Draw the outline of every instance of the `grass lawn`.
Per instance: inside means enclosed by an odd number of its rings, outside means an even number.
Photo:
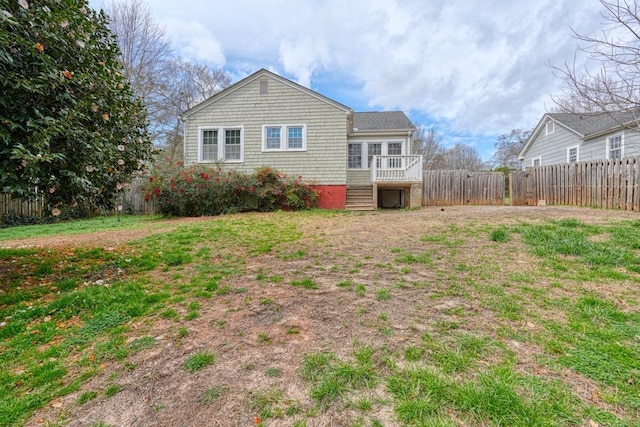
[[[489,208],[479,207],[360,213],[324,211],[245,214],[182,221],[140,217],[104,218],[43,226],[19,227],[0,231],[0,241],[43,237],[99,233],[101,241],[78,245],[22,247],[18,244],[0,250],[0,425],[65,425],[74,422],[92,426],[125,425],[204,425],[224,413],[229,425],[464,426],[640,425],[640,222],[632,214],[568,208]],[[106,232],[124,233],[145,228],[145,237],[112,245]]]

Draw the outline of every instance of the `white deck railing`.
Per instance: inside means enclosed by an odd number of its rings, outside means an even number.
[[[373,156],[371,168],[371,176],[372,182],[418,182],[422,181],[422,155],[377,155]]]

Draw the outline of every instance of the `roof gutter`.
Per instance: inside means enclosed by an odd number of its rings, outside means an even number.
[[[348,134],[351,136],[371,136],[386,135],[391,134],[406,135],[411,136],[416,129],[410,129],[404,128],[406,129],[391,129],[369,130],[354,130]]]

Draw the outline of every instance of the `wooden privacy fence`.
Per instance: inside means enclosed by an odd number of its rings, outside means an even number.
[[[6,214],[22,215],[38,217],[42,215],[44,208],[44,200],[41,196],[34,200],[28,201],[24,201],[20,199],[13,198],[8,194],[2,193],[0,196],[0,217]]]
[[[423,170],[423,206],[479,205],[504,205],[505,177],[502,172],[472,172],[464,170]]]
[[[152,201],[145,201],[144,194],[144,182],[145,178],[137,177],[132,180],[128,188],[121,196],[121,203],[124,209],[127,213],[141,215],[156,214],[156,204]]]
[[[588,161],[527,168],[525,171],[516,171],[511,173],[510,197],[512,206],[530,205],[535,206],[542,200],[547,204],[585,206],[605,209],[640,210],[640,157],[623,158],[625,159]]]
[[[117,196],[116,205],[121,205],[125,213],[132,214],[144,215],[156,213],[156,206],[154,202],[144,200],[144,178],[134,178],[128,187],[121,194]],[[42,197],[32,201],[26,201],[19,199],[11,198],[9,194],[0,193],[0,218],[5,214],[41,217],[47,213],[44,201]]]

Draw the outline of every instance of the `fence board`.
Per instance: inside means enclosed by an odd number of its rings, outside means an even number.
[[[640,156],[614,160],[606,160],[588,161],[571,164],[550,165],[539,167],[530,167],[523,171],[513,171],[510,176],[510,196],[512,205],[535,205],[540,200],[545,200],[547,204],[586,206],[607,209],[619,209],[640,211]]]
[[[141,178],[134,178],[126,190],[118,196],[117,204],[122,205],[125,212],[132,214],[156,214],[156,206],[154,202],[144,200],[144,180]],[[0,217],[7,214],[16,215],[25,215],[29,216],[40,217],[45,214],[45,209],[44,198],[40,197],[34,200],[24,200],[13,198],[8,194],[2,193],[0,196]]]
[[[423,170],[423,206],[480,205],[504,205],[505,177],[501,172],[471,172],[464,170]]]
[[[0,216],[7,214],[37,216],[42,216],[44,209],[44,202],[42,197],[32,200],[24,201],[20,199],[13,198],[8,194],[0,194]]]

